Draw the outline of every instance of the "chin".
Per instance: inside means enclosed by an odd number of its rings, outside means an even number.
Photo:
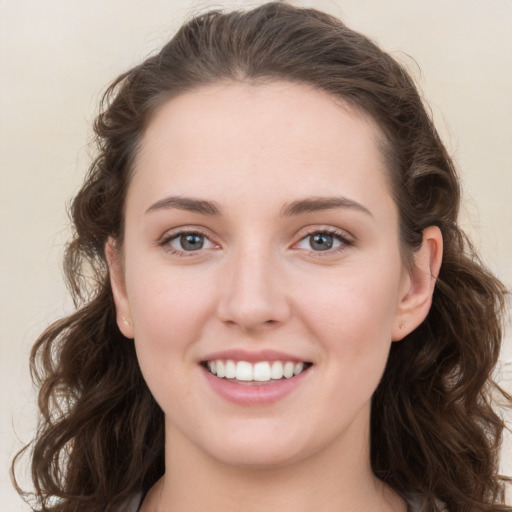
[[[257,470],[261,470],[276,469],[292,465],[305,457],[295,451],[292,453],[288,450],[269,447],[262,448],[258,446],[239,450],[233,449],[230,451],[226,450],[216,454],[218,461],[226,465],[244,469]]]
[[[265,469],[289,466],[307,457],[309,452],[313,451],[313,446],[294,436],[292,432],[281,431],[264,435],[260,432],[246,432],[244,436],[238,430],[238,434],[230,434],[228,440],[224,434],[221,442],[214,445],[210,442],[210,446],[202,448],[215,459],[227,465],[250,469]]]

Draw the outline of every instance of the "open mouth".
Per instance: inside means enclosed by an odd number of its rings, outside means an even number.
[[[202,361],[202,366],[213,375],[219,378],[244,382],[269,382],[289,379],[302,373],[312,366],[312,363],[306,362],[278,361],[263,361],[252,363],[245,361],[224,360],[218,359],[219,360]]]

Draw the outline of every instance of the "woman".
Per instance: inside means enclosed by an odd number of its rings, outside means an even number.
[[[188,22],[159,54],[119,77],[106,92],[104,107],[95,125],[100,152],[72,206],[76,234],[66,253],[66,274],[79,307],[77,313],[52,325],[35,344],[31,361],[38,382],[43,419],[34,445],[32,471],[40,511],[94,511],[295,510],[379,510],[507,510],[496,468],[503,423],[490,404],[497,392],[511,400],[490,378],[499,354],[506,288],[480,263],[457,224],[460,191],[454,168],[408,74],[389,56],[330,15],[271,2],[246,13],[207,13]]]

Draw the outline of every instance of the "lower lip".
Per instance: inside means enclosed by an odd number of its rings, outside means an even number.
[[[291,378],[261,383],[242,384],[222,378],[218,378],[202,367],[202,369],[207,381],[215,392],[223,398],[235,404],[246,406],[267,405],[278,401],[283,398],[294,390],[303,382],[304,378],[309,372],[311,368],[304,371],[300,374]]]

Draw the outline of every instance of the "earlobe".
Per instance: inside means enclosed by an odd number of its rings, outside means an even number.
[[[126,291],[125,280],[121,254],[113,239],[109,238],[105,246],[105,250],[109,271],[109,275],[116,311],[116,321],[121,332],[126,338],[134,338],[131,311]]]
[[[441,230],[436,226],[430,226],[423,231],[423,239],[421,247],[414,254],[413,267],[408,272],[405,288],[399,300],[395,322],[392,334],[392,341],[399,341],[419,326],[427,316],[431,306],[434,289],[441,265],[443,250],[443,240]]]

